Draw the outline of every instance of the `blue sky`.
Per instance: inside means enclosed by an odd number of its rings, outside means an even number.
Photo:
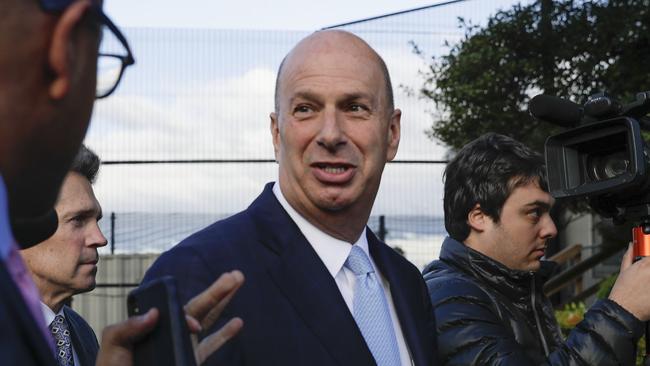
[[[273,159],[268,116],[272,110],[275,72],[282,58],[296,42],[310,32],[328,26],[442,2],[408,0],[404,1],[298,1],[294,0],[260,1],[232,1],[106,0],[105,11],[125,32],[136,58],[136,65],[128,69],[117,91],[110,97],[97,102],[86,142],[105,160],[136,159]],[[105,212],[202,212],[233,213],[245,208],[261,190],[264,183],[275,179],[278,170],[274,164],[258,165],[226,165],[175,165],[103,166],[95,189]],[[463,34],[456,26],[458,15],[482,25],[498,8],[510,8],[517,0],[469,0],[462,3],[349,28],[370,43],[386,61],[395,87],[396,105],[403,110],[402,137],[397,159],[443,159],[447,149],[427,138],[424,132],[431,124],[431,113],[437,113],[430,102],[406,95],[399,85],[417,88],[423,84],[420,71],[426,69],[428,60],[415,57],[408,42],[414,40],[430,55],[440,55],[449,49],[442,46],[444,41],[457,42]],[[442,216],[441,166],[392,164],[386,168],[373,214],[412,214]]]
[[[182,1],[162,0],[106,0],[105,7],[107,12],[120,26],[198,28],[292,30],[313,30],[346,22],[444,2],[447,1],[417,0],[365,0],[361,1],[339,0],[316,1],[302,0],[277,0],[273,1],[261,0],[227,1],[187,0]],[[471,0],[476,3],[483,2],[489,4],[490,0]]]

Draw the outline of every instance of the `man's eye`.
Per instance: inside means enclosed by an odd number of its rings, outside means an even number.
[[[71,224],[76,227],[82,227],[85,221],[85,218],[81,216],[76,216],[72,218],[71,217],[70,222]]]
[[[352,112],[364,112],[368,110],[366,107],[360,104],[352,104],[349,106],[349,110]]]
[[[295,106],[294,113],[309,113],[313,111],[314,110],[310,107],[306,105],[300,105],[296,107]]]

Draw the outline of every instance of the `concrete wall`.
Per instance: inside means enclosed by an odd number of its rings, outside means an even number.
[[[99,287],[88,293],[74,296],[72,306],[91,326],[99,338],[101,338],[101,330],[107,325],[127,319],[126,304],[127,293],[134,287]],[[160,254],[126,254],[124,255],[105,255],[100,257],[96,279],[97,285],[108,284],[138,284],[146,271]]]

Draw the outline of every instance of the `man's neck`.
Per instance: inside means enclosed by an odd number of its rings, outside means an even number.
[[[70,297],[71,295],[67,292],[60,291],[56,290],[52,290],[49,285],[46,285],[42,279],[33,276],[35,282],[41,296],[41,301],[51,309],[55,314],[58,313],[63,306]]]
[[[354,213],[352,208],[346,209],[339,211],[327,211],[319,209],[314,209],[310,210],[295,202],[292,203],[283,192],[278,181],[274,187],[282,196],[289,206],[293,208],[297,214],[301,216],[311,224],[323,232],[335,238],[351,244],[355,243],[363,232],[369,217],[369,210],[366,212]]]

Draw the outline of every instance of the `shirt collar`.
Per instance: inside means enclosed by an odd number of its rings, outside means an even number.
[[[11,228],[10,223],[8,209],[8,204],[6,187],[2,178],[0,175],[0,260],[6,259],[8,255],[13,242],[13,236],[11,232]]]
[[[365,226],[362,233],[355,243],[349,243],[335,238],[317,228],[297,212],[288,202],[281,192],[280,185],[276,182],[273,187],[273,192],[281,205],[300,230],[325,265],[330,274],[335,277],[343,267],[352,248],[351,244],[361,247],[370,258]]]
[[[61,308],[58,313],[55,314],[52,309],[41,301],[40,303],[42,312],[44,316],[45,322],[45,323],[49,328],[49,326],[57,315],[62,315],[65,319],[65,314],[63,310],[63,305]]]

